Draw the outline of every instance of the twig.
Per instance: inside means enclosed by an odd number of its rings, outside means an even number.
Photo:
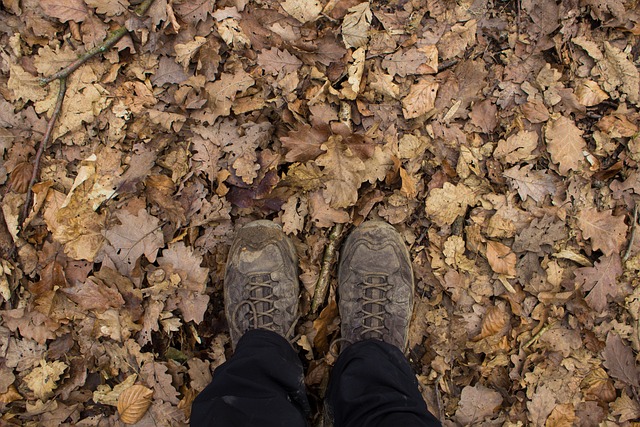
[[[57,79],[65,78],[71,74],[92,57],[100,53],[104,53],[116,44],[124,35],[128,33],[128,29],[124,26],[123,26],[113,31],[102,44],[91,49],[79,57],[64,68],[51,76],[40,79],[40,85],[44,86]],[[145,15],[154,0],[144,0],[133,12],[139,16]]]
[[[314,314],[324,302],[328,290],[329,284],[330,268],[334,258],[338,241],[343,229],[343,224],[335,224],[329,236],[329,242],[324,253],[319,277],[315,289],[311,306],[311,310]]]
[[[46,131],[40,143],[35,156],[32,175],[28,185],[25,202],[18,222],[22,228],[23,222],[27,219],[33,197],[33,186],[39,178],[40,166],[41,159],[44,152],[52,137],[54,127],[61,110],[66,90],[66,77],[59,78],[60,85],[55,107],[47,125]]]
[[[638,203],[635,203],[633,215],[633,220],[631,226],[631,232],[628,246],[622,258],[622,261],[626,261],[629,257],[631,253],[632,248],[634,244],[636,228],[637,224],[638,216]]]
[[[539,330],[524,346],[525,349],[532,345],[535,341],[539,339],[541,335],[542,335],[556,324],[556,322],[553,322],[546,325]]]

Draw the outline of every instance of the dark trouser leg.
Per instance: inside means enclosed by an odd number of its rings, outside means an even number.
[[[225,363],[215,370],[212,382],[196,398],[192,407],[191,426],[294,426],[307,426],[305,413],[309,411],[309,404],[306,397],[302,365],[296,353],[287,341],[276,333],[264,330],[253,330],[245,333],[238,343],[234,355]]]
[[[327,395],[329,410],[333,417],[335,427],[354,427],[358,426],[375,427],[398,426],[402,427],[425,426],[440,426],[440,422],[428,412],[426,405],[419,391],[415,375],[401,351],[393,345],[378,340],[366,340],[351,345],[342,352],[332,372]]]

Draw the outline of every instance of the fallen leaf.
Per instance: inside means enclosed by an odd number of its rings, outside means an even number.
[[[545,137],[547,144],[547,149],[551,156],[552,161],[559,165],[559,171],[562,175],[566,176],[570,170],[581,171],[585,164],[586,143],[582,136],[583,131],[576,127],[573,121],[563,116],[551,120],[547,125],[545,132]]]
[[[394,54],[385,56],[382,62],[382,67],[386,69],[389,73],[403,77],[408,75],[435,74],[438,69],[438,49],[434,46],[426,46],[419,48],[413,47],[406,50],[397,50]]]
[[[154,391],[142,385],[138,384],[125,389],[118,398],[117,408],[121,421],[126,424],[135,424],[144,416],[150,406],[152,401],[153,392]]]
[[[532,170],[533,165],[527,165],[523,166],[515,166],[504,171],[503,175],[511,180],[512,185],[516,188],[522,200],[525,201],[530,197],[537,202],[542,202],[546,196],[554,194],[557,188],[557,183],[553,176],[546,170]]]
[[[45,400],[49,398],[57,387],[57,383],[65,370],[69,367],[64,362],[58,361],[48,362],[41,359],[40,366],[35,368],[28,374],[24,377],[23,381],[33,392],[36,398],[41,400]]]
[[[437,188],[430,191],[425,203],[425,211],[433,220],[439,226],[449,225],[453,223],[457,217],[464,214],[469,206],[475,204],[476,197],[473,191],[462,183],[456,185],[446,182],[441,190]]]
[[[258,62],[266,72],[276,76],[282,71],[289,73],[295,72],[302,66],[302,61],[288,51],[286,50],[281,50],[274,47],[270,49],[264,50],[258,54]]]
[[[622,341],[622,340],[615,332],[609,332],[606,342],[606,346],[603,352],[604,361],[604,365],[607,369],[612,377],[636,388],[640,386],[640,370],[636,364],[632,349]]]
[[[636,400],[629,397],[625,391],[623,391],[621,396],[614,402],[610,405],[613,410],[612,414],[620,417],[618,421],[622,423],[636,419],[640,418],[640,403]]]
[[[341,28],[341,31],[344,43],[347,48],[357,48],[365,46],[368,41],[368,34],[373,16],[371,11],[369,2],[364,2],[348,9],[348,14],[344,17]]]
[[[469,425],[482,422],[489,417],[493,415],[495,411],[501,404],[503,400],[502,396],[497,392],[480,384],[473,386],[465,386],[462,391],[457,409],[455,413],[455,418],[457,422],[463,425]]]
[[[515,277],[516,273],[516,256],[509,247],[494,241],[487,241],[487,251],[486,253],[487,259],[493,271],[499,274],[503,274],[509,277]]]
[[[615,298],[619,295],[617,278],[623,273],[622,268],[622,264],[619,255],[615,254],[611,256],[603,256],[595,263],[594,267],[585,267],[575,270],[576,282],[582,285],[585,290],[589,292],[585,299],[588,304],[598,312],[602,312],[607,307],[607,296]]]
[[[407,119],[417,118],[430,112],[434,109],[437,92],[439,87],[439,83],[426,79],[422,79],[411,86],[409,94],[402,100],[403,112],[404,118]]]
[[[590,239],[594,250],[601,250],[605,255],[609,256],[615,253],[619,253],[626,239],[627,226],[624,221],[624,216],[613,216],[612,210],[599,211],[595,208],[588,208],[581,210],[578,214],[578,225],[582,231],[585,239]]]
[[[288,14],[303,24],[309,22],[316,20],[323,8],[322,3],[318,0],[286,0],[279,4]]]
[[[42,0],[38,3],[47,15],[59,19],[61,22],[74,21],[79,23],[88,17],[88,10],[83,0],[65,0],[63,3],[56,0]]]
[[[503,159],[507,163],[512,164],[535,159],[537,156],[534,152],[537,148],[539,136],[536,132],[524,130],[510,136],[505,140],[500,140],[494,152],[494,156],[499,159]]]

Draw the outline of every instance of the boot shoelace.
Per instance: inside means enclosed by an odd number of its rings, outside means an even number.
[[[363,332],[363,336],[369,338],[377,338],[382,339],[385,329],[384,320],[387,313],[386,307],[389,302],[386,293],[390,290],[391,286],[388,282],[386,275],[381,275],[375,274],[366,276],[363,282],[363,311],[364,315],[362,319]]]
[[[233,312],[233,318],[236,319],[239,312],[246,306],[250,310],[243,316],[249,315],[249,324],[246,330],[257,329],[265,329],[274,331],[276,326],[274,319],[276,312],[274,302],[273,283],[270,273],[257,273],[249,276],[248,280],[249,286],[249,298],[238,305]],[[298,315],[294,321],[290,329],[286,333],[285,338],[291,341],[289,338],[295,326]],[[238,331],[239,335],[243,331]]]

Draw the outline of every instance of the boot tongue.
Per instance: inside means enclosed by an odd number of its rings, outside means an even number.
[[[241,249],[238,254],[238,270],[243,274],[249,275],[257,273],[270,273],[283,269],[284,261],[280,252],[275,245],[272,244],[260,250],[254,251],[246,247]]]
[[[382,265],[384,270],[385,275],[390,275],[396,272],[400,268],[398,257],[396,253],[392,247],[388,246],[381,249],[377,249],[373,250],[364,245],[360,245],[355,250],[352,259],[358,261],[353,263],[357,267],[353,269],[365,276],[378,273],[382,273],[380,270]]]

